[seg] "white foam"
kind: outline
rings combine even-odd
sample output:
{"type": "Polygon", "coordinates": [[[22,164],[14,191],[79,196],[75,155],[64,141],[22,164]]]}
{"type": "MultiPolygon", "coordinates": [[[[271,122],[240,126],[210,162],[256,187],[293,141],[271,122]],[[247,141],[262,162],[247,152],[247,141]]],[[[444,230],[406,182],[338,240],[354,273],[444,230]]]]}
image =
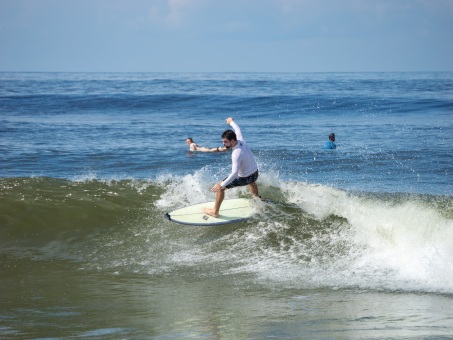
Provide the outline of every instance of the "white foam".
{"type": "MultiPolygon", "coordinates": [[[[435,208],[417,199],[409,199],[405,201],[394,202],[388,198],[383,199],[349,195],[345,192],[328,187],[308,185],[297,183],[286,187],[289,201],[297,204],[305,211],[321,221],[331,215],[342,217],[351,228],[346,234],[351,247],[347,256],[339,256],[337,261],[333,261],[330,268],[320,270],[316,268],[316,276],[323,277],[324,283],[335,282],[345,285],[351,284],[368,287],[383,287],[393,289],[404,289],[447,292],[453,292],[453,221],[444,217],[435,208]]],[[[331,237],[328,243],[333,245],[337,242],[345,242],[344,238],[340,237],[336,240],[331,237]]]]}
{"type": "MultiPolygon", "coordinates": [[[[428,200],[415,197],[399,198],[389,195],[377,195],[354,194],[330,187],[299,182],[282,182],[276,172],[260,173],[259,183],[260,191],[283,200],[282,204],[269,205],[254,222],[230,232],[205,244],[197,244],[193,251],[188,248],[172,259],[177,262],[185,261],[199,263],[200,259],[206,263],[221,263],[226,266],[225,271],[231,273],[254,273],[263,284],[275,284],[282,287],[312,287],[327,286],[333,288],[359,287],[363,288],[453,293],[453,221],[428,200]]],[[[159,180],[165,187],[165,192],[155,204],[158,208],[165,208],[214,200],[214,194],[209,191],[213,183],[206,178],[215,178],[208,167],[181,177],[163,176],[159,180]]],[[[236,197],[249,194],[246,187],[227,191],[227,196],[236,197]]]]}
{"type": "MultiPolygon", "coordinates": [[[[159,208],[166,208],[177,207],[213,201],[215,200],[215,194],[210,191],[211,187],[215,184],[215,176],[211,173],[211,169],[209,167],[205,167],[192,174],[188,174],[183,176],[162,175],[157,178],[158,183],[159,183],[165,187],[165,191],[155,203],[155,206],[159,208]]],[[[240,197],[238,196],[248,189],[243,188],[239,188],[234,190],[227,190],[225,194],[225,199],[240,197]]]]}
{"type": "MultiPolygon", "coordinates": [[[[234,270],[256,271],[263,279],[292,284],[302,281],[304,286],[319,285],[334,287],[342,287],[357,286],[376,289],[415,290],[452,293],[453,289],[453,221],[445,217],[435,208],[427,203],[416,198],[409,198],[405,200],[392,200],[391,196],[374,197],[361,195],[353,195],[334,188],[297,182],[281,183],[280,188],[289,203],[296,205],[322,225],[330,226],[332,222],[324,221],[334,215],[340,227],[325,231],[308,240],[287,237],[282,239],[281,245],[260,250],[255,247],[256,255],[255,259],[234,270]]],[[[290,225],[283,222],[269,221],[260,224],[255,231],[255,245],[269,238],[271,234],[285,234],[290,225]]]]}

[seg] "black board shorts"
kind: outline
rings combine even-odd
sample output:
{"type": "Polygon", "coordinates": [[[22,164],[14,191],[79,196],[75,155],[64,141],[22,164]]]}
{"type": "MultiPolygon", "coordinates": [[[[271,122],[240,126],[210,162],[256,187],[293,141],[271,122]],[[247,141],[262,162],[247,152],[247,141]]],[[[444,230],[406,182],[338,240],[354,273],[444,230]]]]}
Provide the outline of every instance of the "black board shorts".
{"type": "MultiPolygon", "coordinates": [[[[226,189],[230,189],[230,188],[248,185],[255,182],[258,178],[258,169],[257,171],[250,175],[251,176],[243,177],[238,177],[235,179],[229,184],[225,186],[226,189]]],[[[224,181],[226,179],[225,177],[224,181]]]]}

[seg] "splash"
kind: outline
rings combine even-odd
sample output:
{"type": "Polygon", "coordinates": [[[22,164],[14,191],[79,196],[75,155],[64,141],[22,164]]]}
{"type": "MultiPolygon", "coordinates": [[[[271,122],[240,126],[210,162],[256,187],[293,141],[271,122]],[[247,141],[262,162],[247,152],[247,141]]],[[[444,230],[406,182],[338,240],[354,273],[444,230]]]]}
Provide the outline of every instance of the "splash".
{"type": "Polygon", "coordinates": [[[286,199],[285,204],[293,205],[289,217],[260,222],[254,231],[255,259],[240,269],[257,272],[263,279],[296,286],[360,287],[364,288],[444,292],[449,293],[453,292],[453,221],[451,217],[451,205],[441,203],[450,198],[440,197],[432,197],[358,194],[350,193],[334,188],[297,182],[281,183],[280,189],[286,199]],[[273,244],[268,246],[271,239],[273,244]]]}

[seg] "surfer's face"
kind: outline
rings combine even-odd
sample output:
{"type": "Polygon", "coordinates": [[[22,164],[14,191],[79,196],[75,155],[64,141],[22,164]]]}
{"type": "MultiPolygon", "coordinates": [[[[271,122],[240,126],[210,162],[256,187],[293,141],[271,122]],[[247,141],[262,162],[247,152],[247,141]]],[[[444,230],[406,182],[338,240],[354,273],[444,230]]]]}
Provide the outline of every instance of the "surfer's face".
{"type": "Polygon", "coordinates": [[[228,149],[232,147],[233,145],[232,146],[232,141],[230,141],[226,138],[222,138],[223,145],[228,149]]]}

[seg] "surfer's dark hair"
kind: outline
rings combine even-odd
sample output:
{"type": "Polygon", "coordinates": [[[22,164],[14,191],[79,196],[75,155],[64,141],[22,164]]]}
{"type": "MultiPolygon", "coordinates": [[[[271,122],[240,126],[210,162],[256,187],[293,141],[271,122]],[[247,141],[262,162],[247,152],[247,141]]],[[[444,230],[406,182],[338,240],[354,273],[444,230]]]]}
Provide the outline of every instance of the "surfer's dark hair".
{"type": "Polygon", "coordinates": [[[237,141],[237,138],[235,132],[229,129],[229,130],[224,131],[224,132],[221,137],[224,138],[228,139],[230,141],[232,140],[237,141]]]}

